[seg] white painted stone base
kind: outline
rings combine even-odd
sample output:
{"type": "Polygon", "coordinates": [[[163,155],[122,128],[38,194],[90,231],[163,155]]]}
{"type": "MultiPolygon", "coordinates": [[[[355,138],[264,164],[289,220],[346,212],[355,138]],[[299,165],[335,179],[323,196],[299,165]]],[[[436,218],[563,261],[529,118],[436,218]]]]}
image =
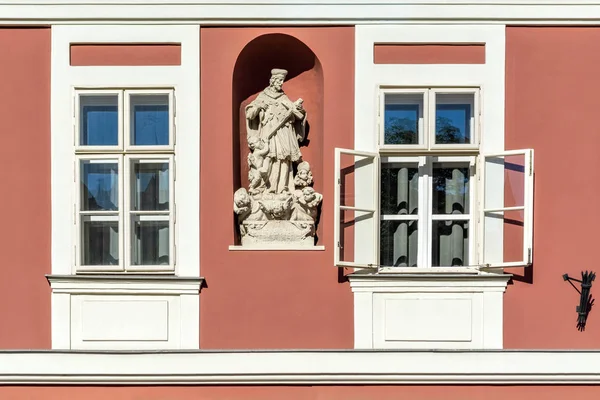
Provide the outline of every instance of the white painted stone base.
{"type": "Polygon", "coordinates": [[[377,273],[359,272],[349,275],[350,284],[354,293],[354,327],[355,349],[501,349],[503,328],[503,295],[510,275],[477,273],[399,273],[392,270],[377,273]]]}
{"type": "Polygon", "coordinates": [[[52,349],[126,350],[199,349],[199,294],[203,278],[183,278],[172,276],[145,276],[141,275],[113,276],[63,276],[49,275],[48,279],[52,290],[52,349]]]}

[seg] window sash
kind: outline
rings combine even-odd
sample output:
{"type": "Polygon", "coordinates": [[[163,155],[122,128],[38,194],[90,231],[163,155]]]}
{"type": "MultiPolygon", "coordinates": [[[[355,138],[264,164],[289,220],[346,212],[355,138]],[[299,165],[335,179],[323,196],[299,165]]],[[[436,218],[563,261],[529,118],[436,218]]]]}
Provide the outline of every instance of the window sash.
{"type": "MultiPolygon", "coordinates": [[[[107,89],[75,89],[73,101],[73,118],[74,124],[73,141],[76,153],[111,153],[134,152],[168,153],[173,152],[176,141],[176,113],[175,94],[173,89],[155,88],[149,88],[147,89],[127,89],[123,90],[107,89]],[[109,96],[114,95],[118,96],[118,145],[113,146],[111,145],[104,146],[96,145],[81,145],[80,141],[82,125],[81,124],[81,96],[109,96]],[[137,95],[145,95],[149,97],[153,96],[164,95],[168,95],[168,144],[164,145],[135,145],[131,143],[131,97],[137,95]]],[[[146,100],[137,104],[157,105],[157,103],[151,100],[146,100]]]]}
{"type": "Polygon", "coordinates": [[[76,200],[74,205],[75,229],[75,266],[76,272],[173,272],[176,264],[175,228],[175,215],[176,211],[175,196],[175,161],[173,155],[154,154],[142,155],[113,155],[109,154],[93,155],[76,155],[75,166],[75,186],[76,200]],[[118,166],[118,209],[114,211],[97,211],[81,210],[81,163],[86,160],[115,162],[118,166]],[[169,209],[157,211],[134,211],[131,203],[134,178],[131,167],[134,162],[150,163],[165,162],[169,163],[169,209]],[[169,242],[168,247],[169,261],[168,265],[134,265],[132,261],[133,225],[133,219],[150,222],[167,221],[169,231],[168,238],[169,242]],[[84,265],[84,230],[83,219],[90,221],[117,221],[119,236],[119,265],[84,265]]]}
{"type": "MultiPolygon", "coordinates": [[[[481,90],[475,87],[453,88],[396,88],[382,87],[379,92],[378,111],[378,141],[380,154],[392,154],[400,152],[407,154],[430,152],[435,153],[447,153],[477,155],[479,149],[480,135],[481,95],[481,90]],[[423,123],[419,125],[419,144],[409,144],[405,145],[385,144],[384,136],[385,128],[385,101],[386,95],[395,94],[415,94],[424,93],[423,108],[423,123]],[[463,144],[435,144],[436,128],[436,98],[437,94],[473,94],[473,118],[470,124],[471,128],[471,142],[463,144]]],[[[443,104],[453,104],[450,99],[443,104]]]]}
{"type": "MultiPolygon", "coordinates": [[[[469,223],[468,252],[469,265],[460,266],[455,268],[464,268],[474,264],[473,260],[476,260],[476,235],[477,229],[474,222],[476,200],[475,167],[475,158],[468,156],[422,156],[418,157],[389,157],[381,158],[381,164],[392,163],[418,163],[418,197],[417,214],[401,215],[387,215],[381,212],[380,221],[418,221],[417,234],[417,268],[439,268],[451,266],[432,266],[433,256],[433,228],[432,224],[436,221],[464,221],[469,223]],[[462,214],[433,214],[433,167],[434,163],[461,164],[468,164],[469,176],[469,200],[471,205],[468,213],[462,214]]],[[[377,264],[383,268],[392,267],[388,265],[380,265],[381,255],[381,247],[377,248],[378,259],[377,264]]],[[[381,208],[381,198],[378,203],[381,208]]]]}
{"type": "MultiPolygon", "coordinates": [[[[478,160],[480,180],[479,184],[481,196],[479,215],[479,235],[481,239],[479,245],[480,262],[483,268],[496,269],[518,267],[526,267],[532,265],[533,251],[533,210],[534,168],[534,149],[521,149],[480,155],[478,160]],[[485,232],[486,214],[507,212],[508,211],[523,211],[523,223],[522,256],[521,260],[499,262],[493,259],[485,244],[488,239],[485,232]],[[508,157],[511,156],[523,156],[524,163],[523,182],[523,206],[486,207],[486,196],[502,197],[504,203],[504,184],[501,191],[497,191],[498,185],[493,185],[498,193],[492,193],[486,185],[486,181],[493,178],[487,175],[486,166],[487,159],[508,157]]],[[[504,183],[505,171],[499,169],[497,173],[502,173],[504,183]]],[[[502,251],[504,256],[505,247],[503,242],[502,251]]],[[[504,237],[496,239],[503,241],[504,237]]],[[[503,227],[500,232],[503,236],[503,227]]]]}
{"type": "MultiPolygon", "coordinates": [[[[164,150],[172,150],[175,144],[175,119],[174,92],[170,89],[154,89],[150,90],[124,90],[124,127],[123,131],[125,147],[125,151],[149,151],[154,152],[164,150]],[[151,96],[160,95],[168,95],[168,130],[168,144],[164,145],[136,145],[132,143],[132,109],[131,105],[132,97],[141,95],[151,96]]],[[[146,99],[143,101],[138,101],[137,105],[158,105],[156,101],[146,99]]]]}
{"type": "MultiPolygon", "coordinates": [[[[336,148],[335,153],[334,223],[334,266],[339,267],[364,268],[376,268],[378,263],[379,231],[379,160],[379,155],[375,153],[336,148]],[[373,208],[363,207],[346,206],[341,204],[341,188],[342,184],[341,167],[341,158],[342,154],[360,157],[364,159],[371,160],[373,172],[372,174],[365,173],[361,175],[361,178],[369,182],[375,190],[374,190],[372,202],[373,208]],[[341,236],[342,223],[341,216],[343,210],[356,211],[361,213],[361,218],[370,220],[372,224],[372,229],[367,231],[355,226],[354,235],[354,260],[356,260],[357,248],[357,231],[361,230],[364,235],[365,241],[359,244],[364,245],[368,253],[364,260],[358,262],[354,261],[345,261],[341,259],[340,253],[342,249],[341,236]]],[[[369,193],[362,193],[369,196],[369,193]]]]}
{"type": "Polygon", "coordinates": [[[103,152],[118,151],[123,148],[123,90],[93,89],[87,89],[85,90],[75,90],[73,100],[73,114],[72,116],[74,120],[73,141],[76,151],[97,152],[103,152]],[[112,95],[116,95],[118,99],[117,103],[118,127],[118,144],[102,146],[98,145],[81,145],[81,132],[83,128],[81,121],[82,116],[81,111],[81,97],[84,96],[92,98],[95,96],[110,96],[112,95]]]}

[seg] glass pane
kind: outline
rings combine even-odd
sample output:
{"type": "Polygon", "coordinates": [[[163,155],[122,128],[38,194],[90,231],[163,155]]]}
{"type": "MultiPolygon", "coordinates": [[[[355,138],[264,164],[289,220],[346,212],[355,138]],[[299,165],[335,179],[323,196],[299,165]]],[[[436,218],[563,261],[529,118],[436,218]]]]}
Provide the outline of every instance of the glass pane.
{"type": "Polygon", "coordinates": [[[471,143],[474,100],[474,94],[448,94],[438,93],[436,96],[436,135],[435,144],[466,144],[471,143]]]}
{"type": "Polygon", "coordinates": [[[114,146],[118,145],[118,136],[119,132],[118,127],[118,95],[80,95],[80,145],[89,146],[114,146]]]}
{"type": "Polygon", "coordinates": [[[526,175],[525,154],[518,154],[501,157],[486,157],[485,164],[485,208],[497,208],[523,206],[525,201],[525,179],[526,175]]]}
{"type": "Polygon", "coordinates": [[[432,214],[468,214],[470,211],[470,184],[469,163],[433,163],[432,186],[432,214]]]}
{"type": "Polygon", "coordinates": [[[83,221],[82,265],[119,265],[119,238],[118,221],[83,221]]]}
{"type": "Polygon", "coordinates": [[[133,203],[132,208],[137,211],[160,211],[169,210],[169,162],[140,163],[139,161],[134,161],[132,170],[134,175],[133,178],[132,199],[133,203]]]}
{"type": "Polygon", "coordinates": [[[113,211],[118,210],[119,195],[118,184],[118,164],[115,162],[93,162],[89,160],[85,160],[81,162],[81,211],[113,211]]]}
{"type": "Polygon", "coordinates": [[[131,261],[133,265],[170,265],[170,260],[169,221],[133,221],[133,226],[134,234],[132,248],[132,259],[131,261]]]}
{"type": "Polygon", "coordinates": [[[382,163],[381,168],[381,215],[398,215],[417,214],[418,210],[418,183],[419,179],[417,163],[410,164],[406,163],[382,163]]]}
{"type": "Polygon", "coordinates": [[[381,220],[380,253],[380,263],[382,267],[417,267],[418,225],[418,221],[381,220]]]}
{"type": "Polygon", "coordinates": [[[384,116],[384,144],[402,145],[411,144],[419,144],[419,137],[420,125],[422,125],[423,111],[423,93],[389,93],[385,95],[384,116]]]}
{"type": "Polygon", "coordinates": [[[523,250],[525,229],[524,224],[524,210],[513,210],[511,211],[505,211],[485,213],[484,220],[484,263],[495,264],[507,262],[521,262],[527,258],[523,250]]]}
{"type": "Polygon", "coordinates": [[[166,93],[159,95],[131,95],[130,99],[131,103],[131,143],[134,145],[169,145],[169,97],[166,93]]]}
{"type": "Polygon", "coordinates": [[[340,156],[340,164],[341,168],[340,175],[340,205],[345,206],[350,206],[374,210],[376,207],[375,200],[376,180],[375,170],[377,167],[372,157],[366,157],[346,154],[342,153],[340,156]]]}
{"type": "Polygon", "coordinates": [[[469,221],[432,221],[432,266],[465,266],[469,265],[469,221]]]}

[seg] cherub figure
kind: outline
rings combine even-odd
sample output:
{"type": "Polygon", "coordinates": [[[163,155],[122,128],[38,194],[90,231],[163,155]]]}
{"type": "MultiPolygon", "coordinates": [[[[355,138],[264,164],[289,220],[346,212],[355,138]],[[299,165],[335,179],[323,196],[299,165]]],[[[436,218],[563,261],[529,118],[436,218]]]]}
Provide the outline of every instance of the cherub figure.
{"type": "Polygon", "coordinates": [[[248,164],[250,169],[248,177],[249,181],[249,192],[253,195],[261,192],[260,188],[267,174],[268,165],[265,165],[265,157],[268,153],[269,149],[265,142],[257,136],[250,136],[248,139],[248,144],[252,152],[248,154],[248,164]]]}
{"type": "Polygon", "coordinates": [[[297,203],[296,201],[294,212],[291,219],[297,221],[315,221],[317,214],[317,206],[321,203],[322,199],[322,195],[318,193],[311,187],[306,186],[301,191],[301,195],[297,197],[297,203]]]}
{"type": "Polygon", "coordinates": [[[296,190],[311,186],[313,182],[313,178],[309,163],[304,161],[297,165],[297,173],[294,179],[294,184],[296,190]]]}

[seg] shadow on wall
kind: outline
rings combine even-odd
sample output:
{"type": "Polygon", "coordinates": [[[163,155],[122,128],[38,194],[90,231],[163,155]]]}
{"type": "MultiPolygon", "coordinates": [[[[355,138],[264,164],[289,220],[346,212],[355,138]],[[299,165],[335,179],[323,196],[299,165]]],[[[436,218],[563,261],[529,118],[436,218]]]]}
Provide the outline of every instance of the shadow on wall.
{"type": "MultiPolygon", "coordinates": [[[[245,114],[244,109],[259,93],[269,85],[272,68],[282,68],[287,70],[288,74],[283,88],[290,99],[302,98],[308,115],[306,139],[300,145],[304,161],[309,161],[315,180],[314,189],[322,194],[323,178],[323,75],[320,62],[312,50],[301,41],[290,35],[274,33],[262,35],[249,42],[239,54],[234,69],[232,87],[232,106],[233,146],[232,150],[233,170],[233,188],[248,187],[248,168],[246,160],[248,151],[245,114]]],[[[241,244],[236,217],[232,212],[236,235],[234,243],[241,244]]],[[[317,228],[317,238],[321,234],[322,228],[320,223],[317,228]]]]}

